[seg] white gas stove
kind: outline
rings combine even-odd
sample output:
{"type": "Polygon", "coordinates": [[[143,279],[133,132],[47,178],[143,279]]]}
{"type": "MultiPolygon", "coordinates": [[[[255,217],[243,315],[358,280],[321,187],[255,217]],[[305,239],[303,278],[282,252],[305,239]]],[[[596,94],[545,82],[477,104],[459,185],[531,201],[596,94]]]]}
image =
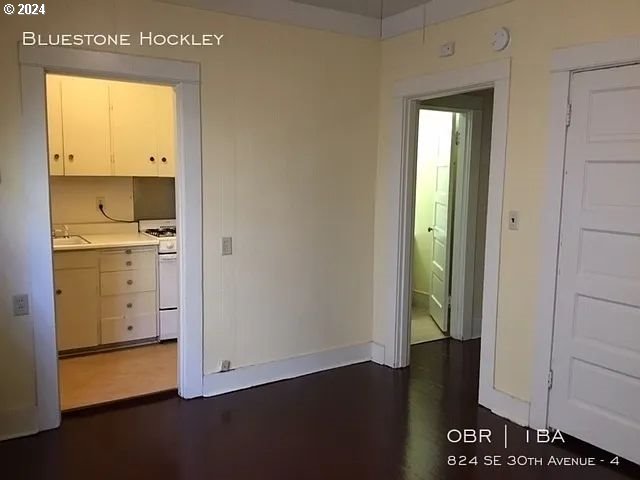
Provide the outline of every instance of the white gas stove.
{"type": "Polygon", "coordinates": [[[139,231],[159,239],[158,254],[159,304],[159,334],[160,340],[176,339],[178,335],[179,313],[179,269],[177,255],[176,220],[157,220],[139,221],[139,231]]]}

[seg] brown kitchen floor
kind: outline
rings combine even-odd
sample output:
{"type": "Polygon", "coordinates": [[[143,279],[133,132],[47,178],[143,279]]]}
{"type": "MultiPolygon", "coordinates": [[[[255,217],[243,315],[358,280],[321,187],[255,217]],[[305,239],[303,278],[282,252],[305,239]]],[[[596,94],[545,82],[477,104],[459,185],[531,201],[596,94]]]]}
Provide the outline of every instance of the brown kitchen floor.
{"type": "Polygon", "coordinates": [[[63,411],[174,389],[177,387],[177,342],[165,343],[76,357],[60,359],[59,364],[61,407],[63,411]]]}

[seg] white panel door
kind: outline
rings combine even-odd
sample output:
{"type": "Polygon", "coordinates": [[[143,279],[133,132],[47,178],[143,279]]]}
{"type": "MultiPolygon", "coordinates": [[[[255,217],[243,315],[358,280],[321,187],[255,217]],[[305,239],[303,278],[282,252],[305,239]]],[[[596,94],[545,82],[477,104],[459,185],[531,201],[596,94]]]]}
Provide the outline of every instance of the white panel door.
{"type": "Polygon", "coordinates": [[[75,77],[62,77],[62,109],[65,164],[65,175],[75,175],[98,176],[111,175],[111,155],[109,101],[108,82],[103,80],[75,77]]]}
{"type": "MultiPolygon", "coordinates": [[[[452,197],[454,176],[452,172],[452,153],[455,146],[455,136],[441,137],[442,141],[438,146],[438,153],[435,159],[435,183],[432,240],[431,291],[429,306],[430,314],[443,333],[449,329],[449,312],[451,251],[451,234],[453,206],[452,197]]],[[[456,117],[462,117],[455,114],[452,118],[453,125],[452,132],[456,127],[456,117]]]]}
{"type": "Polygon", "coordinates": [[[640,464],[640,66],[624,67],[574,74],[571,85],[572,120],[567,136],[559,266],[552,366],[554,377],[550,398],[549,421],[551,426],[640,464]]]}

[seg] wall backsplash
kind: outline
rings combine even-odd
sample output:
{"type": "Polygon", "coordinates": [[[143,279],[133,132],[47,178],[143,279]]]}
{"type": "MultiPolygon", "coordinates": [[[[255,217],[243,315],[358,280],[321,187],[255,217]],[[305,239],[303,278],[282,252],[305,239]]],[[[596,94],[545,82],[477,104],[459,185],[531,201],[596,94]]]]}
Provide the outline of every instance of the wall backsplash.
{"type": "Polygon", "coordinates": [[[52,176],[50,179],[52,219],[52,224],[61,224],[109,222],[97,209],[96,198],[103,197],[105,201],[105,210],[108,215],[114,218],[132,221],[134,217],[133,198],[133,179],[129,177],[60,177],[52,176]]]}

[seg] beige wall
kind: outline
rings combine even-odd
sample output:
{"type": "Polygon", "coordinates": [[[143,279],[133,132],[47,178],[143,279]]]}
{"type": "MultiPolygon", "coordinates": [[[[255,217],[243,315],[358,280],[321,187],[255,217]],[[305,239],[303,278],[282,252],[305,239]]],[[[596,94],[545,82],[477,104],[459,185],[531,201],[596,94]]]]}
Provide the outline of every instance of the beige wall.
{"type": "MultiPolygon", "coordinates": [[[[550,82],[549,65],[551,52],[555,48],[640,34],[640,2],[631,0],[515,0],[510,3],[427,28],[423,38],[423,32],[415,32],[385,41],[382,47],[382,71],[380,95],[380,134],[377,189],[388,190],[387,167],[390,125],[391,89],[395,81],[414,76],[454,69],[506,57],[512,58],[512,79],[509,115],[506,176],[504,196],[505,211],[519,210],[521,215],[520,231],[503,230],[500,273],[495,382],[497,388],[524,400],[529,400],[533,352],[533,325],[537,286],[540,217],[545,213],[540,208],[547,143],[547,124],[550,82]],[[492,32],[500,26],[507,26],[513,34],[512,46],[503,53],[493,53],[489,44],[492,32]],[[437,56],[439,44],[452,40],[456,42],[456,55],[442,60],[437,56]]],[[[376,232],[382,232],[386,228],[384,206],[376,205],[376,232]]],[[[373,337],[379,341],[384,338],[383,322],[376,322],[373,337]]],[[[375,251],[378,256],[385,251],[386,245],[376,244],[375,251]]]]}
{"type": "Polygon", "coordinates": [[[105,202],[105,210],[108,215],[117,219],[133,221],[133,179],[129,177],[61,177],[50,177],[50,188],[52,223],[56,224],[110,222],[98,210],[96,204],[96,197],[103,197],[105,202]]]}
{"type": "Polygon", "coordinates": [[[135,47],[119,50],[136,54],[201,62],[203,143],[205,315],[204,361],[206,373],[217,369],[219,359],[231,359],[233,368],[372,340],[372,258],[380,47],[379,42],[197,10],[144,0],[48,0],[46,17],[0,17],[0,175],[0,239],[3,245],[0,276],[0,413],[32,406],[35,400],[33,359],[32,318],[11,316],[10,295],[30,291],[26,241],[29,212],[21,208],[32,186],[21,162],[20,85],[17,44],[23,29],[43,32],[176,32],[225,33],[222,48],[135,47]],[[234,255],[223,259],[219,253],[220,236],[234,236],[234,255]]]}

